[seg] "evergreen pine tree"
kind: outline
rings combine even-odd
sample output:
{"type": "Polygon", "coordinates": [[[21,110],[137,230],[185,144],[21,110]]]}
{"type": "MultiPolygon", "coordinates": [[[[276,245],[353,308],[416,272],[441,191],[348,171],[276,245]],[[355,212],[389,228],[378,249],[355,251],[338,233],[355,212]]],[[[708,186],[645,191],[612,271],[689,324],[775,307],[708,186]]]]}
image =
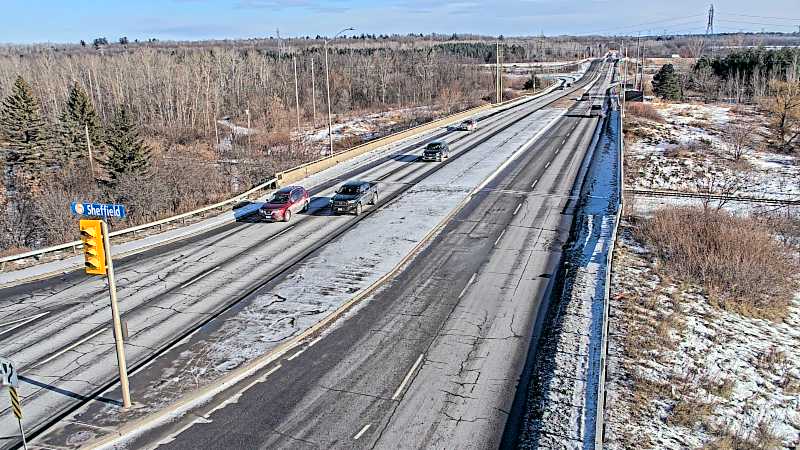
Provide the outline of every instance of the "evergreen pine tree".
{"type": "Polygon", "coordinates": [[[654,76],[652,82],[654,93],[661,98],[669,100],[677,100],[681,98],[681,89],[679,80],[672,64],[665,64],[654,76]]]}
{"type": "Polygon", "coordinates": [[[39,102],[35,98],[29,85],[22,77],[18,76],[15,81],[9,96],[3,100],[0,109],[0,136],[10,151],[7,158],[7,165],[12,171],[11,178],[20,177],[33,185],[37,182],[42,172],[47,169],[51,162],[46,152],[48,143],[46,124],[41,114],[39,102]]]}
{"type": "Polygon", "coordinates": [[[60,134],[58,138],[60,151],[59,158],[62,162],[68,162],[88,157],[86,130],[88,127],[89,139],[94,155],[99,155],[103,142],[103,134],[99,117],[87,94],[76,81],[71,87],[66,106],[60,117],[60,134]]]}
{"type": "Polygon", "coordinates": [[[119,107],[115,113],[106,138],[106,146],[107,150],[104,165],[112,182],[117,180],[126,175],[142,175],[148,171],[150,162],[150,149],[146,146],[141,138],[128,110],[124,107],[119,107]]]}

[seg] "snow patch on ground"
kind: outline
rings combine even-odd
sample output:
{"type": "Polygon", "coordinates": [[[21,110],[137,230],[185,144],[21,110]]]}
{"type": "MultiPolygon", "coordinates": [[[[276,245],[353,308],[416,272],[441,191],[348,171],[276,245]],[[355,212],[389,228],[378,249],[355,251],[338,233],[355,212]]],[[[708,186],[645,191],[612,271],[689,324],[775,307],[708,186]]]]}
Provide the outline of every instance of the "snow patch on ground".
{"type": "Polygon", "coordinates": [[[618,164],[619,111],[609,111],[608,126],[601,135],[591,160],[581,193],[582,202],[576,214],[575,224],[576,240],[563,256],[568,268],[560,298],[548,313],[547,324],[543,330],[542,345],[533,377],[532,393],[522,434],[523,448],[592,449],[594,443],[603,318],[607,264],[619,198],[618,164]]]}
{"type": "MultiPolygon", "coordinates": [[[[430,232],[497,168],[508,161],[513,154],[565,111],[561,109],[550,108],[538,111],[506,132],[492,138],[459,157],[415,185],[397,199],[364,219],[340,237],[324,246],[318,253],[296,267],[286,278],[256,295],[248,304],[202,336],[191,338],[185,343],[181,352],[137,401],[143,405],[135,413],[139,415],[160,410],[190,391],[209,385],[231,371],[268,352],[315,324],[394,268],[430,232]]],[[[113,406],[102,413],[113,414],[113,406]]]]}
{"type": "Polygon", "coordinates": [[[769,152],[762,149],[765,135],[770,132],[762,125],[768,119],[753,107],[743,107],[743,111],[734,111],[728,106],[694,103],[651,103],[653,107],[665,118],[665,124],[636,117],[629,113],[626,119],[626,188],[704,192],[709,191],[737,195],[776,198],[800,198],[800,166],[796,157],[769,152]],[[755,147],[737,163],[729,155],[721,138],[727,124],[735,119],[751,121],[759,125],[757,129],[755,147]]]}
{"type": "Polygon", "coordinates": [[[800,441],[800,294],[794,301],[785,320],[779,323],[746,317],[711,306],[700,288],[663,277],[658,271],[654,257],[631,237],[631,229],[627,228],[618,242],[612,281],[606,421],[606,447],[611,450],[631,448],[679,449],[700,447],[731,436],[758,441],[767,448],[771,437],[777,446],[794,448],[800,441]]]}

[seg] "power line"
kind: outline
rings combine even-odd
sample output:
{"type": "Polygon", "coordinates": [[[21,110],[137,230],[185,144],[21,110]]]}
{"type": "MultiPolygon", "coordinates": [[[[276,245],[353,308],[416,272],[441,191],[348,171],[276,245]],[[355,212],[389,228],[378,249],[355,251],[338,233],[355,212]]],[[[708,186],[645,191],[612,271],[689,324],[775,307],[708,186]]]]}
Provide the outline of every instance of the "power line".
{"type": "Polygon", "coordinates": [[[642,26],[676,21],[694,18],[704,17],[706,14],[696,14],[694,15],[662,19],[646,22],[613,28],[601,30],[592,31],[582,34],[586,35],[595,34],[601,34],[609,32],[615,32],[615,31],[635,29],[642,26]]]}
{"type": "Polygon", "coordinates": [[[782,20],[794,22],[800,22],[800,19],[780,17],[768,16],[751,15],[745,14],[726,13],[726,15],[728,15],[742,17],[747,17],[754,18],[769,19],[782,20]]]}
{"type": "Polygon", "coordinates": [[[737,24],[756,25],[763,26],[782,27],[786,28],[786,27],[794,29],[797,25],[771,23],[757,22],[745,21],[729,19],[718,19],[719,22],[732,23],[737,24]]]}

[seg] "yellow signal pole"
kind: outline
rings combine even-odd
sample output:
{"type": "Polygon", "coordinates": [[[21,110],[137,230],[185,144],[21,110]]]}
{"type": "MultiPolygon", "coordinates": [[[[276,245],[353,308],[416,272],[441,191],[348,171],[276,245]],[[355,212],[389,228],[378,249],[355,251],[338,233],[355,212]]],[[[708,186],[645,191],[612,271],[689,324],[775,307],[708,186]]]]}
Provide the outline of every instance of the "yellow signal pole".
{"type": "Polygon", "coordinates": [[[107,223],[103,220],[89,219],[81,219],[80,228],[84,249],[86,273],[92,275],[107,275],[112,313],[113,328],[120,379],[120,384],[124,408],[129,408],[131,404],[121,321],[117,298],[113,264],[107,223]]]}
{"type": "Polygon", "coordinates": [[[107,276],[111,305],[114,334],[119,371],[120,379],[120,385],[123,402],[123,408],[129,408],[131,403],[124,345],[120,314],[117,299],[113,263],[110,250],[110,242],[108,234],[108,227],[106,221],[101,221],[103,242],[104,243],[105,261],[107,265],[107,276]]]}

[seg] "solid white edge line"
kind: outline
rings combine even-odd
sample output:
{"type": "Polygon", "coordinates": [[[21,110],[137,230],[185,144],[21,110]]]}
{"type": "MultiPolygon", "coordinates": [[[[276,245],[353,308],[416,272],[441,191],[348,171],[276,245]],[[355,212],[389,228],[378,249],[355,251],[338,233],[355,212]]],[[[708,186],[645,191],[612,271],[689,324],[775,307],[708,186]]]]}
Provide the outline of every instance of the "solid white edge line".
{"type": "Polygon", "coordinates": [[[304,348],[295,353],[291,356],[287,358],[288,361],[292,361],[303,353],[309,348],[307,347],[304,348]]]}
{"type": "MultiPolygon", "coordinates": [[[[18,325],[19,326],[23,325],[33,320],[35,320],[48,314],[49,314],[49,310],[48,312],[41,313],[36,315],[23,318],[17,319],[7,322],[0,324],[0,328],[1,327],[12,325],[21,322],[25,323],[18,325]]],[[[2,334],[10,330],[0,332],[2,334]]]]}
{"type": "Polygon", "coordinates": [[[10,328],[6,328],[5,330],[1,331],[0,332],[0,336],[1,336],[7,333],[10,333],[18,328],[26,325],[41,317],[45,314],[42,314],[42,315],[30,317],[26,320],[24,322],[20,322],[10,328]]]}
{"type": "Polygon", "coordinates": [[[353,440],[357,440],[371,427],[371,423],[366,425],[353,437],[353,440]]]}
{"type": "MultiPolygon", "coordinates": [[[[263,382],[272,374],[274,373],[283,366],[279,364],[273,368],[268,371],[263,375],[259,377],[241,389],[237,394],[241,395],[242,394],[251,388],[256,384],[263,382]]],[[[218,406],[211,411],[208,415],[209,415],[221,407],[218,406]]]]}
{"type": "Polygon", "coordinates": [[[54,354],[42,361],[35,364],[31,368],[37,367],[41,365],[51,361],[69,351],[82,344],[92,338],[100,334],[105,331],[111,331],[106,329],[100,329],[94,333],[65,348],[54,354]]]}
{"type": "Polygon", "coordinates": [[[519,203],[515,209],[512,215],[516,215],[520,209],[522,205],[522,203],[519,203]]]}
{"type": "Polygon", "coordinates": [[[414,373],[419,365],[422,361],[424,354],[420,354],[415,363],[408,372],[403,380],[391,398],[391,400],[396,400],[399,396],[414,373]]]}
{"type": "Polygon", "coordinates": [[[498,237],[494,243],[494,246],[498,246],[497,245],[503,236],[506,230],[507,229],[503,229],[498,237]]]}
{"type": "Polygon", "coordinates": [[[220,268],[220,266],[217,266],[200,275],[192,279],[181,286],[181,288],[186,288],[203,278],[209,275],[213,272],[220,268]]]}

